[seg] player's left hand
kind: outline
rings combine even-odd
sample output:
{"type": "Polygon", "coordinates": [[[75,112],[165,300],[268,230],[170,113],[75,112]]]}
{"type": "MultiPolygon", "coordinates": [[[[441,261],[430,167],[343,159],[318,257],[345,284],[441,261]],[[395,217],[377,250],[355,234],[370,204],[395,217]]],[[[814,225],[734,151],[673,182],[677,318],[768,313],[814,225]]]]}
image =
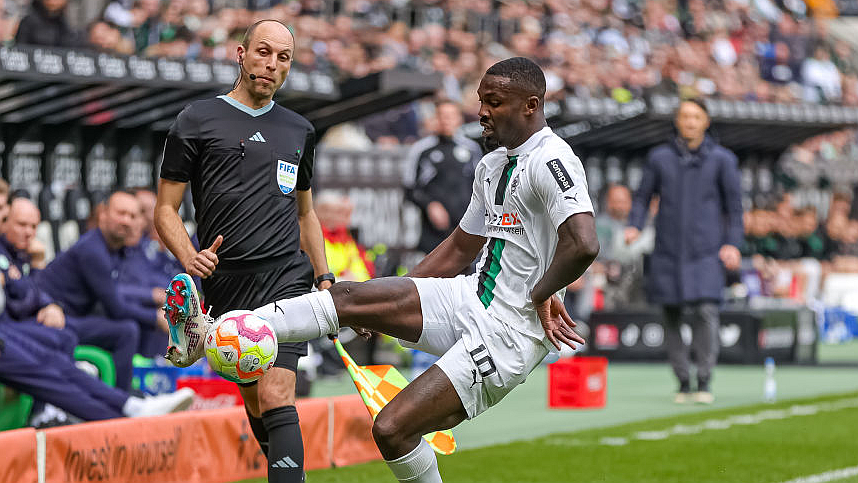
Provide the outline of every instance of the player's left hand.
{"type": "Polygon", "coordinates": [[[554,345],[557,350],[561,350],[561,342],[569,346],[573,349],[577,347],[573,343],[585,344],[585,340],[572,329],[577,325],[568,314],[562,302],[556,295],[552,295],[549,299],[539,304],[535,304],[536,310],[544,331],[550,342],[554,345]]]}

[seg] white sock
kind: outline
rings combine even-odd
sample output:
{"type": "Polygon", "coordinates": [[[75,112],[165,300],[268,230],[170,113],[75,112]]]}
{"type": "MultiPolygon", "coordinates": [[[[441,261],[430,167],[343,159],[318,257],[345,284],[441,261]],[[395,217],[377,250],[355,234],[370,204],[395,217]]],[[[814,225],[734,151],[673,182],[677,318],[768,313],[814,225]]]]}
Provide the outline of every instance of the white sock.
{"type": "Polygon", "coordinates": [[[417,483],[442,483],[437,464],[437,460],[434,451],[422,437],[417,447],[409,453],[399,458],[385,462],[389,467],[398,481],[402,482],[417,483]]]}
{"type": "Polygon", "coordinates": [[[254,310],[255,314],[269,321],[274,327],[279,342],[299,342],[315,339],[324,335],[337,333],[339,326],[338,319],[332,296],[327,290],[323,290],[288,299],[282,299],[254,310]]]}
{"type": "Polygon", "coordinates": [[[122,412],[125,416],[130,417],[134,417],[142,412],[145,405],[145,399],[134,396],[129,396],[122,408],[122,412]]]}

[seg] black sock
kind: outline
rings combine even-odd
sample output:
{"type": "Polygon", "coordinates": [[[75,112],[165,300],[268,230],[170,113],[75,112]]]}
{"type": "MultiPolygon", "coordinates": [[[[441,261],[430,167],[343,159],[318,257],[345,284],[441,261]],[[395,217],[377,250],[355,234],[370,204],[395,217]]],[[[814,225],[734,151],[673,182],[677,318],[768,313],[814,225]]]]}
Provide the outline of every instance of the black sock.
{"type": "Polygon", "coordinates": [[[261,418],[256,418],[249,412],[245,405],[246,412],[253,435],[259,444],[262,451],[267,457],[269,450],[269,435],[261,418]]]}
{"type": "Polygon", "coordinates": [[[295,406],[283,406],[262,413],[262,420],[269,435],[268,472],[269,483],[300,483],[304,481],[304,451],[298,415],[295,406]]]}

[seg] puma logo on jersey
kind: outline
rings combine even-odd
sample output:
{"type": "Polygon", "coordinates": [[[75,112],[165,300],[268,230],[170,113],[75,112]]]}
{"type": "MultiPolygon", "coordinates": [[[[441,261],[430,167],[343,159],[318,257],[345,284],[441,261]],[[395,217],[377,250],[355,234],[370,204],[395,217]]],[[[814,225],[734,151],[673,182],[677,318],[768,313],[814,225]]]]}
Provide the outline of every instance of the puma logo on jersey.
{"type": "Polygon", "coordinates": [[[569,196],[567,195],[563,197],[568,200],[572,200],[576,202],[577,204],[577,194],[573,196],[569,196]]]}
{"type": "Polygon", "coordinates": [[[250,141],[253,141],[265,143],[266,141],[259,131],[257,131],[254,135],[249,138],[250,141]]]}

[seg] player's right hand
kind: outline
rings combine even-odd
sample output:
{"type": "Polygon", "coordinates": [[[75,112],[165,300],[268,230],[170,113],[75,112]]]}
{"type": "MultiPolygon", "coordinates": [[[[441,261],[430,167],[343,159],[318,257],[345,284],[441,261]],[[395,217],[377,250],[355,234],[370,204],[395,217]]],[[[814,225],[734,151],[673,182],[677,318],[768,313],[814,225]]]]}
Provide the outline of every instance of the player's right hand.
{"type": "Polygon", "coordinates": [[[216,252],[223,242],[223,236],[219,234],[210,247],[199,252],[192,258],[184,264],[187,273],[192,276],[197,276],[203,278],[207,278],[212,275],[218,263],[218,259],[216,252]]]}

